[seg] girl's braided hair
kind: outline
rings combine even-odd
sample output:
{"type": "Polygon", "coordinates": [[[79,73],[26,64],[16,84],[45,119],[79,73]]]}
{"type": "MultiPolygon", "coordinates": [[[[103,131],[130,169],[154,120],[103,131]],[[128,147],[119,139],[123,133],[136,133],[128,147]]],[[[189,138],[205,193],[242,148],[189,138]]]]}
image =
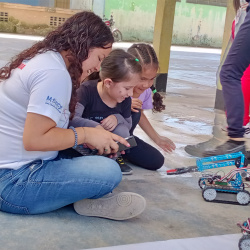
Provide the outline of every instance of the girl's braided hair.
{"type": "MultiPolygon", "coordinates": [[[[129,53],[138,58],[143,68],[144,67],[152,67],[158,70],[159,66],[159,64],[157,56],[153,48],[150,44],[142,43],[137,43],[139,44],[134,44],[128,49],[128,53],[129,53]]],[[[153,112],[160,112],[165,109],[165,105],[163,103],[163,98],[156,90],[154,86],[152,86],[151,89],[153,92],[153,112]]]]}
{"type": "Polygon", "coordinates": [[[27,60],[32,59],[35,55],[44,53],[50,51],[60,52],[69,50],[71,54],[70,63],[71,63],[68,69],[72,82],[72,94],[69,109],[73,114],[74,112],[76,101],[76,90],[80,84],[80,77],[83,71],[82,68],[82,62],[88,58],[88,53],[91,48],[108,48],[112,46],[114,39],[110,30],[100,17],[94,14],[93,12],[83,11],[72,16],[68,19],[60,26],[55,30],[49,33],[43,40],[38,42],[31,47],[22,52],[14,58],[5,66],[0,69],[0,81],[8,79],[11,75],[11,71],[19,66],[23,60],[27,60]]]}

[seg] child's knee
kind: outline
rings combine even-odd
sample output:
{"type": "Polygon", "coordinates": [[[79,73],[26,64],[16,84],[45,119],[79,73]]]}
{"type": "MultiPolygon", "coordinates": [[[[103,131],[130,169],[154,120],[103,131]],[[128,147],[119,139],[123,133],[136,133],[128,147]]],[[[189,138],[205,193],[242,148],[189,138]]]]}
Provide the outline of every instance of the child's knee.
{"type": "Polygon", "coordinates": [[[129,131],[128,127],[123,124],[118,124],[114,130],[111,132],[118,135],[124,138],[129,137],[130,133],[129,135],[129,131]]]}

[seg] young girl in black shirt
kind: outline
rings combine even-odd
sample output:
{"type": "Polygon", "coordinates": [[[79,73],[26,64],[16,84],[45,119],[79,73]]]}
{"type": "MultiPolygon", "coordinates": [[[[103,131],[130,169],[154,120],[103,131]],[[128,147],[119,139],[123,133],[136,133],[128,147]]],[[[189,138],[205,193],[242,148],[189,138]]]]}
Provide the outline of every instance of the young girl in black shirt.
{"type": "MultiPolygon", "coordinates": [[[[141,66],[139,60],[134,56],[129,54],[123,50],[117,49],[111,52],[108,57],[105,58],[101,64],[101,69],[99,73],[101,81],[95,80],[90,80],[82,83],[77,92],[78,96],[78,103],[77,103],[74,116],[70,124],[75,127],[94,127],[100,129],[104,129],[121,136],[125,138],[131,134],[129,132],[132,126],[131,111],[131,97],[133,94],[133,88],[137,85],[140,80],[141,66]]],[[[132,174],[132,169],[123,162],[120,165],[123,174],[132,174]]],[[[120,163],[118,157],[117,161],[120,163]]]]}

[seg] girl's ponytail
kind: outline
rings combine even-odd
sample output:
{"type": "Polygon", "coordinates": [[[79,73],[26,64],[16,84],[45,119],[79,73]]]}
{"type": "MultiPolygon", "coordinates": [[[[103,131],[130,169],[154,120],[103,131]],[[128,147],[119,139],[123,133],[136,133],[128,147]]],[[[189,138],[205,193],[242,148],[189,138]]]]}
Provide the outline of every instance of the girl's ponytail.
{"type": "Polygon", "coordinates": [[[156,112],[163,112],[161,111],[165,110],[165,105],[163,103],[163,98],[160,93],[159,94],[154,86],[153,84],[151,87],[151,89],[153,93],[153,110],[151,111],[156,112]]]}

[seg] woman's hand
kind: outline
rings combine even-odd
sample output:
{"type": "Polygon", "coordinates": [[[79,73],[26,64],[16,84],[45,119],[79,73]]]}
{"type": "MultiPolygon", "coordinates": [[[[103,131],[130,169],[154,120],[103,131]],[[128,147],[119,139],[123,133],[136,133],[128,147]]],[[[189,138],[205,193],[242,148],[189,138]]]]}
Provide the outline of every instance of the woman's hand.
{"type": "Polygon", "coordinates": [[[85,133],[84,143],[90,145],[94,148],[98,150],[98,154],[100,155],[105,154],[115,154],[118,150],[119,148],[117,142],[119,142],[129,147],[130,146],[128,142],[123,138],[110,132],[103,129],[92,128],[88,127],[84,127],[83,129],[85,133]]]}
{"type": "Polygon", "coordinates": [[[111,115],[107,117],[101,121],[101,126],[105,129],[109,131],[113,131],[116,127],[118,123],[117,118],[113,115],[111,115]]]}
{"type": "Polygon", "coordinates": [[[104,129],[101,125],[97,125],[95,128],[104,130],[104,129]]]}
{"type": "Polygon", "coordinates": [[[157,139],[156,141],[155,139],[155,143],[165,151],[169,153],[175,150],[176,148],[175,144],[168,138],[163,136],[159,136],[157,139]]]}
{"type": "Polygon", "coordinates": [[[131,107],[131,111],[135,112],[139,112],[138,109],[142,109],[142,104],[143,104],[141,100],[137,98],[133,98],[132,100],[131,107]]]}
{"type": "MultiPolygon", "coordinates": [[[[66,149],[74,146],[75,136],[73,130],[71,129],[58,128],[53,120],[45,116],[28,112],[26,120],[23,135],[23,140],[24,148],[28,151],[57,151],[66,149]]],[[[129,143],[123,138],[119,136],[109,132],[104,129],[93,128],[85,127],[76,127],[78,138],[78,144],[87,144],[98,150],[100,155],[104,153],[107,154],[115,154],[119,148],[117,142],[119,142],[129,147],[129,143]]]]}

